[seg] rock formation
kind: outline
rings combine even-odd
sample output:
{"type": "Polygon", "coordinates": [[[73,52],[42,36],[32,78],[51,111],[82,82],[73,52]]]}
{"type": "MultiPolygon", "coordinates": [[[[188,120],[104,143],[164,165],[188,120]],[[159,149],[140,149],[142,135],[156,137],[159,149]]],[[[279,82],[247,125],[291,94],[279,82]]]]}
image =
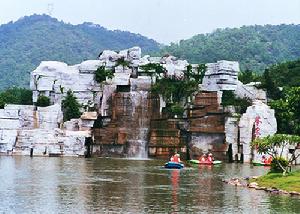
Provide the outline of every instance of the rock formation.
{"type": "MultiPolygon", "coordinates": [[[[245,162],[249,162],[254,159],[261,160],[261,156],[257,154],[256,149],[251,149],[250,145],[251,141],[255,138],[266,137],[266,136],[275,134],[277,130],[277,124],[274,110],[262,102],[257,100],[253,104],[252,106],[248,107],[246,113],[242,115],[239,122],[240,136],[240,144],[243,148],[244,160],[245,162]]],[[[237,153],[237,151],[234,152],[237,153]]]]}
{"type": "MultiPolygon", "coordinates": [[[[33,92],[33,100],[35,104],[39,96],[43,95],[49,97],[51,106],[47,107],[8,105],[0,111],[0,153],[29,155],[33,149],[33,155],[82,155],[90,153],[103,156],[123,156],[144,158],[148,156],[159,157],[168,157],[172,152],[190,153],[191,158],[197,158],[204,152],[213,152],[218,159],[225,159],[230,149],[234,159],[240,160],[242,155],[245,161],[253,159],[256,154],[251,151],[249,145],[252,136],[253,124],[259,115],[261,122],[259,122],[261,136],[276,133],[276,122],[273,111],[266,104],[266,96],[265,92],[256,88],[254,83],[245,85],[238,81],[239,62],[223,61],[206,64],[207,68],[202,84],[189,102],[185,109],[185,116],[181,118],[169,118],[161,112],[167,106],[162,97],[151,93],[151,87],[158,77],[173,76],[182,78],[189,64],[184,60],[179,60],[172,56],[154,57],[142,56],[140,47],[134,47],[129,49],[117,52],[108,50],[103,51],[97,60],[88,60],[76,65],[70,66],[62,62],[44,61],[31,73],[30,87],[33,92]],[[221,107],[222,92],[227,90],[233,91],[236,96],[250,99],[253,103],[244,115],[237,115],[233,107],[221,107]],[[63,122],[61,103],[68,90],[72,91],[81,105],[81,118],[63,122]],[[95,80],[95,72],[101,66],[113,71],[113,78],[100,83],[95,80]],[[164,74],[155,74],[155,70],[146,70],[142,67],[149,64],[161,65],[164,70],[164,74]]],[[[196,70],[198,65],[192,65],[192,73],[196,70]]]]}
{"type": "MultiPolygon", "coordinates": [[[[91,132],[84,130],[85,125],[78,126],[78,130],[65,128],[61,129],[60,125],[62,122],[62,114],[60,105],[56,104],[48,107],[38,107],[36,110],[35,106],[15,105],[6,105],[4,109],[0,109],[0,153],[19,155],[29,155],[32,149],[34,155],[45,156],[58,155],[73,156],[84,155],[85,149],[85,138],[91,136],[91,132]]],[[[83,123],[88,119],[79,119],[83,123]]]]}

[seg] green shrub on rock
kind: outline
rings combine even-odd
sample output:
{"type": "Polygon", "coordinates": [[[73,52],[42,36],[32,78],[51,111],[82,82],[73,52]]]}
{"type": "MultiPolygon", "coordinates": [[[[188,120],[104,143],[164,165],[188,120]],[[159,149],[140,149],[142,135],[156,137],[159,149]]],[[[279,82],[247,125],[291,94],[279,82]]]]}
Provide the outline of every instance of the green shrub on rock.
{"type": "Polygon", "coordinates": [[[50,99],[46,96],[42,95],[38,97],[36,104],[36,106],[42,107],[46,107],[50,105],[50,99]]]}
{"type": "Polygon", "coordinates": [[[70,120],[74,118],[79,118],[81,115],[80,109],[80,105],[77,100],[75,96],[74,96],[72,91],[70,90],[69,90],[64,100],[62,100],[62,108],[64,121],[66,121],[70,120]]]}
{"type": "Polygon", "coordinates": [[[113,78],[114,74],[113,74],[112,70],[108,69],[105,68],[105,66],[101,66],[96,70],[95,74],[95,78],[96,82],[101,83],[107,80],[106,79],[106,78],[110,79],[113,78]]]}

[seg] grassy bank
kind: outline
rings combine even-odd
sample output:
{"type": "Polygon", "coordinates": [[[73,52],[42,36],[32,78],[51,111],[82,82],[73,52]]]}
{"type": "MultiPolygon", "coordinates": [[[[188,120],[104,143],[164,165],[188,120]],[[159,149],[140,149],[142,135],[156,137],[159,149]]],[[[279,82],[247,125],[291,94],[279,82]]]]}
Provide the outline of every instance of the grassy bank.
{"type": "Polygon", "coordinates": [[[254,179],[251,181],[257,182],[259,186],[263,187],[262,186],[271,188],[271,187],[283,190],[289,191],[293,191],[300,192],[300,171],[297,171],[290,173],[286,176],[282,176],[282,173],[270,173],[260,177],[254,180],[254,179]]]}

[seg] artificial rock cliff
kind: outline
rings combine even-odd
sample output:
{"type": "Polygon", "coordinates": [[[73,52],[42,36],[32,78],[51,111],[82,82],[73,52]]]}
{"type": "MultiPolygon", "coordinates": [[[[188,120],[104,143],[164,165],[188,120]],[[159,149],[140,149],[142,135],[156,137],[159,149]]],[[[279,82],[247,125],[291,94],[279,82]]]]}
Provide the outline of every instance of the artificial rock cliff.
{"type": "MultiPolygon", "coordinates": [[[[256,153],[250,149],[249,145],[256,119],[260,117],[261,136],[276,133],[276,121],[273,111],[266,104],[266,93],[256,88],[256,83],[245,85],[238,81],[239,62],[222,61],[206,64],[207,68],[203,81],[185,109],[184,118],[170,118],[163,113],[166,104],[162,97],[151,93],[151,87],[160,76],[155,77],[144,71],[142,66],[151,63],[160,65],[166,70],[164,75],[182,77],[189,64],[184,60],[179,60],[172,56],[156,57],[142,56],[140,47],[134,47],[129,49],[118,52],[106,50],[102,52],[97,60],[88,60],[77,65],[69,66],[65,63],[48,61],[42,62],[31,74],[30,86],[33,92],[33,103],[37,101],[38,96],[43,95],[50,98],[51,106],[45,107],[6,105],[0,112],[0,152],[7,154],[17,154],[28,155],[33,149],[33,155],[79,155],[89,154],[103,156],[114,156],[144,158],[149,157],[162,157],[166,158],[176,151],[188,155],[192,158],[197,158],[205,152],[211,152],[219,159],[229,159],[249,161],[255,158],[256,153]],[[63,122],[61,108],[61,103],[68,90],[72,91],[81,105],[83,114],[81,118],[63,122]],[[232,90],[237,97],[250,99],[253,103],[244,115],[237,115],[233,107],[223,107],[221,103],[222,93],[226,90],[232,90]],[[100,84],[95,81],[95,71],[101,66],[114,71],[114,77],[100,84]],[[118,63],[120,59],[129,63],[124,65],[118,63]]],[[[193,73],[198,65],[192,65],[193,73]]]]}

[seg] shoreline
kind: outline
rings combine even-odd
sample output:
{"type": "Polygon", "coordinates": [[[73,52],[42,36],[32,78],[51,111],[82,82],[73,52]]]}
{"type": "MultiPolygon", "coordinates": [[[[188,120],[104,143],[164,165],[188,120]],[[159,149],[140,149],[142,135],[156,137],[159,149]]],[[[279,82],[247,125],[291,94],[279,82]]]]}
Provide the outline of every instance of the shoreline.
{"type": "Polygon", "coordinates": [[[281,194],[300,197],[300,190],[296,189],[292,190],[291,191],[289,183],[290,184],[292,181],[295,186],[299,183],[300,183],[300,170],[295,171],[291,173],[291,174],[284,177],[283,178],[282,173],[270,173],[260,176],[258,176],[239,178],[223,179],[222,181],[228,184],[235,186],[246,187],[250,189],[261,190],[273,194],[281,194]],[[288,188],[280,188],[280,186],[284,186],[289,184],[288,188]]]}

